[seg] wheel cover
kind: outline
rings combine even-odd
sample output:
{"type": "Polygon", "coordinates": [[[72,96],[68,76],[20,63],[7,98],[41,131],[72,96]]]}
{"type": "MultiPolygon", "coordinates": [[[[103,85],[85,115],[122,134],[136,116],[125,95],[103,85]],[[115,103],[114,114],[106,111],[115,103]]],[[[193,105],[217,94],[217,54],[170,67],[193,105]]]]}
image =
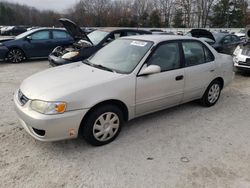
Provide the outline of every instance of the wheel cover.
{"type": "Polygon", "coordinates": [[[212,85],[209,90],[208,95],[208,100],[211,104],[215,103],[218,99],[220,94],[220,88],[219,84],[216,83],[212,85]]]}
{"type": "Polygon", "coordinates": [[[17,63],[22,61],[23,59],[23,54],[20,50],[16,49],[12,50],[8,53],[8,59],[12,62],[17,63]]]}
{"type": "Polygon", "coordinates": [[[114,137],[119,129],[120,125],[120,121],[118,115],[112,112],[106,112],[98,117],[94,124],[93,129],[93,134],[96,140],[103,142],[111,139],[114,137]]]}

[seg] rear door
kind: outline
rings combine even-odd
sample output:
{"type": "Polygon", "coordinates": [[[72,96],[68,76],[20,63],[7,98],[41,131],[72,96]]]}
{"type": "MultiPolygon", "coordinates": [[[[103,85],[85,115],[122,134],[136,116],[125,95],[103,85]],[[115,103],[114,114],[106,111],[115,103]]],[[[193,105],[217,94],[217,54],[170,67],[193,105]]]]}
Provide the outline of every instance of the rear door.
{"type": "Polygon", "coordinates": [[[184,70],[180,53],[180,46],[178,42],[170,42],[159,45],[152,54],[145,66],[153,65],[157,65],[161,67],[161,72],[155,74],[137,77],[136,94],[136,114],[137,116],[145,114],[162,109],[172,106],[180,104],[183,98],[184,80],[184,70]]]}
{"type": "Polygon", "coordinates": [[[234,45],[232,41],[231,35],[228,35],[226,36],[222,39],[221,44],[222,45],[220,51],[220,53],[231,54],[232,49],[234,45]]]}
{"type": "Polygon", "coordinates": [[[74,39],[65,31],[59,30],[53,30],[52,32],[53,44],[53,48],[58,47],[56,46],[61,46],[68,45],[74,43],[74,39]]]}
{"type": "Polygon", "coordinates": [[[185,77],[184,98],[184,102],[190,101],[196,99],[201,98],[210,82],[214,79],[215,75],[215,64],[214,60],[215,60],[214,56],[210,50],[202,43],[198,41],[194,41],[190,40],[191,41],[183,41],[182,44],[185,61],[185,77]]]}

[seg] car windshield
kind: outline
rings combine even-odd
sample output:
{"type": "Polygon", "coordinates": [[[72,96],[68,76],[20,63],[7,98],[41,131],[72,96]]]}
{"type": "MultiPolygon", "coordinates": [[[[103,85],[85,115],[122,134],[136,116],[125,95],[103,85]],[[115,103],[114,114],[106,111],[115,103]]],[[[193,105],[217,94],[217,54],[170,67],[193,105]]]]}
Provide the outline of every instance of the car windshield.
{"type": "Polygon", "coordinates": [[[27,31],[15,37],[15,39],[20,39],[25,37],[33,33],[35,31],[33,30],[29,30],[31,31],[27,31]]]}
{"type": "Polygon", "coordinates": [[[92,32],[87,35],[88,37],[94,45],[96,45],[106,37],[109,33],[109,32],[98,30],[92,32]]]}
{"type": "Polygon", "coordinates": [[[96,67],[112,70],[115,72],[128,74],[128,73],[132,72],[141,60],[151,47],[153,44],[153,42],[136,40],[128,39],[117,39],[106,46],[100,50],[93,56],[88,59],[87,62],[88,63],[96,67]]]}

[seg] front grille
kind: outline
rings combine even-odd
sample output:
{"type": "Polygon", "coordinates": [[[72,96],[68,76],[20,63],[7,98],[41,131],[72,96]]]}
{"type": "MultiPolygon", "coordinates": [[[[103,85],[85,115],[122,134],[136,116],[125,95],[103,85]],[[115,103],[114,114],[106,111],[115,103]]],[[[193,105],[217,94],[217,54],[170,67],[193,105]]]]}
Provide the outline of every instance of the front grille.
{"type": "Polygon", "coordinates": [[[250,66],[250,63],[246,62],[241,62],[241,61],[237,64],[245,66],[250,66]]]}
{"type": "Polygon", "coordinates": [[[27,103],[29,99],[20,91],[22,90],[19,90],[18,93],[18,99],[20,103],[22,106],[26,104],[27,103]]]}
{"type": "Polygon", "coordinates": [[[244,48],[243,47],[242,52],[241,54],[246,56],[250,56],[250,48],[244,48]]]}

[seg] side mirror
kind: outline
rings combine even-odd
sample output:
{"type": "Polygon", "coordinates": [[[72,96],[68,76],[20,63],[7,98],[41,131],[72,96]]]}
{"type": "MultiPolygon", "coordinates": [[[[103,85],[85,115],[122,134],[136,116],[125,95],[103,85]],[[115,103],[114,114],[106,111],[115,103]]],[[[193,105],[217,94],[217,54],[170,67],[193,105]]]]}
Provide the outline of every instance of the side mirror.
{"type": "Polygon", "coordinates": [[[27,36],[26,39],[30,41],[31,39],[32,41],[32,36],[27,36]]]}
{"type": "Polygon", "coordinates": [[[145,75],[149,75],[159,73],[161,72],[161,70],[160,66],[156,65],[149,65],[149,66],[142,70],[141,71],[139,75],[141,76],[145,75]]]}

